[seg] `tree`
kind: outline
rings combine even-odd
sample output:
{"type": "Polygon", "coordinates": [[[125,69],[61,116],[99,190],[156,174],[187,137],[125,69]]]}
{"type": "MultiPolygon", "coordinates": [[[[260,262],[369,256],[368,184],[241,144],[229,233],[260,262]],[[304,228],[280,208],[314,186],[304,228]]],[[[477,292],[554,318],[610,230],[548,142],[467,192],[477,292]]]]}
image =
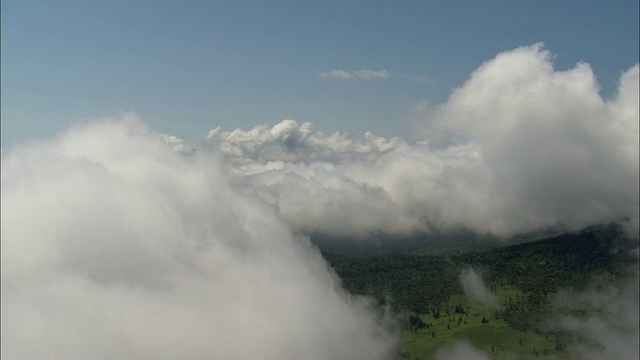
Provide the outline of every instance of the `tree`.
{"type": "Polygon", "coordinates": [[[440,313],[439,310],[433,309],[432,311],[432,315],[435,320],[436,320],[440,317],[440,313]]]}

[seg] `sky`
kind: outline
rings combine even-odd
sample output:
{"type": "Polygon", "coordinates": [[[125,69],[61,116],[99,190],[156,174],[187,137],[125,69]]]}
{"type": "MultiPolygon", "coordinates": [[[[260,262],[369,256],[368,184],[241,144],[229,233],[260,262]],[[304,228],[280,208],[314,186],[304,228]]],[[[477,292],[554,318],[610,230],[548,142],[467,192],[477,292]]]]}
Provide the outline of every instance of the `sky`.
{"type": "Polygon", "coordinates": [[[620,74],[638,61],[638,1],[628,0],[610,2],[594,1],[479,2],[475,1],[325,1],[316,3],[292,1],[263,2],[259,1],[58,1],[2,0],[2,148],[30,139],[51,136],[78,122],[134,111],[158,131],[178,136],[199,147],[208,131],[220,125],[224,130],[249,129],[259,124],[274,125],[287,118],[312,123],[324,133],[345,132],[358,134],[368,131],[384,136],[410,136],[414,130],[415,107],[445,103],[452,90],[461,86],[474,69],[500,52],[541,42],[553,53],[556,68],[569,69],[579,62],[589,63],[597,77],[603,97],[612,97],[620,74]]]}
{"type": "MultiPolygon", "coordinates": [[[[632,242],[631,253],[637,260],[640,223],[638,2],[526,2],[457,3],[443,2],[285,4],[194,2],[58,2],[2,1],[2,128],[0,220],[1,350],[2,358],[127,359],[392,359],[399,339],[397,319],[376,309],[369,299],[348,294],[309,236],[318,233],[363,247],[376,234],[401,242],[412,236],[466,231],[508,243],[517,235],[549,231],[577,231],[591,225],[619,222],[632,242]]],[[[575,343],[582,358],[638,359],[638,264],[620,284],[595,283],[586,292],[559,295],[603,310],[587,318],[545,318],[547,328],[565,330],[601,347],[595,349],[575,343]]],[[[490,307],[492,296],[475,269],[460,273],[467,296],[490,307]]],[[[485,359],[489,357],[460,342],[438,358],[485,359]]]]}

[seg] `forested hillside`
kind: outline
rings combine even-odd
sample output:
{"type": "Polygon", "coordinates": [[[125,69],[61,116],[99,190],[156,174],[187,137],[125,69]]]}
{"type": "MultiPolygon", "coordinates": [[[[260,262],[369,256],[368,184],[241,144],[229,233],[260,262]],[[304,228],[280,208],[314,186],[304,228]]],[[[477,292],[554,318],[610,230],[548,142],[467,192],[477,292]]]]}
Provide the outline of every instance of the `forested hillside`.
{"type": "Polygon", "coordinates": [[[496,284],[507,284],[517,287],[525,292],[546,293],[553,292],[559,287],[572,287],[581,288],[587,285],[592,276],[600,273],[621,274],[623,264],[627,261],[624,250],[629,241],[623,236],[621,228],[615,224],[592,227],[576,233],[571,233],[533,242],[499,248],[487,251],[466,253],[452,258],[455,263],[482,266],[489,271],[489,279],[496,284]]]}
{"type": "Polygon", "coordinates": [[[416,255],[419,251],[406,254],[395,254],[362,256],[328,253],[323,254],[342,280],[346,289],[355,294],[366,294],[374,297],[382,303],[392,302],[395,307],[418,312],[438,306],[452,295],[462,292],[457,278],[462,268],[472,266],[484,269],[487,281],[493,286],[509,285],[541,298],[561,287],[581,288],[587,285],[594,275],[601,274],[620,275],[625,264],[634,260],[626,258],[625,247],[629,245],[619,225],[611,224],[604,226],[595,226],[576,233],[570,233],[532,242],[454,255],[430,255],[430,253],[438,253],[437,249],[425,251],[423,255],[416,255]]]}
{"type": "Polygon", "coordinates": [[[436,248],[408,253],[364,256],[324,253],[325,257],[342,280],[344,287],[351,293],[371,296],[381,304],[392,309],[404,319],[403,349],[427,358],[435,351],[436,347],[459,338],[465,338],[491,352],[505,351],[511,354],[529,355],[568,356],[564,351],[568,340],[556,333],[540,334],[534,325],[550,311],[550,300],[559,289],[583,290],[597,277],[621,278],[630,265],[638,260],[627,256],[629,246],[638,246],[625,237],[620,226],[611,224],[591,227],[579,232],[565,234],[527,243],[481,250],[438,252],[436,248]],[[460,280],[460,272],[471,267],[481,272],[489,288],[497,297],[499,305],[492,309],[478,308],[464,296],[460,280]]]}

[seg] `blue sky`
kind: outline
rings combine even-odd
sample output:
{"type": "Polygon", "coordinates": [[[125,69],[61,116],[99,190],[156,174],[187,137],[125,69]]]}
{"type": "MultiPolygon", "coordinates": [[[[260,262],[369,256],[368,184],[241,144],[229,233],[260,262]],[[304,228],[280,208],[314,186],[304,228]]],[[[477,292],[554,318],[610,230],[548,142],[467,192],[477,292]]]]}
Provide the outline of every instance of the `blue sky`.
{"type": "Polygon", "coordinates": [[[358,133],[369,130],[384,136],[403,136],[412,131],[407,119],[412,108],[425,101],[434,106],[445,101],[453,88],[461,86],[474,69],[500,52],[542,41],[555,56],[556,69],[567,69],[582,61],[590,64],[598,78],[604,98],[612,96],[621,73],[638,62],[638,0],[594,1],[335,1],[310,2],[290,1],[54,1],[2,0],[2,147],[31,138],[51,136],[75,122],[97,117],[114,116],[123,111],[134,111],[156,130],[179,136],[196,146],[214,127],[248,129],[259,124],[273,125],[287,118],[313,122],[320,131],[358,133]],[[335,70],[350,74],[351,78],[328,76],[335,70]]]}

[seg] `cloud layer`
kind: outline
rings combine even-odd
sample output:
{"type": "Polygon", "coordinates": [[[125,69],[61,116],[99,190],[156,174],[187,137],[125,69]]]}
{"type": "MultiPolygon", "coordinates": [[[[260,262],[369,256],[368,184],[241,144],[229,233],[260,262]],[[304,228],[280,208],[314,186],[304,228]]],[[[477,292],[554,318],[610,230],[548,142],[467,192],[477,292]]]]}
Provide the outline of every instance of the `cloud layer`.
{"type": "Polygon", "coordinates": [[[148,129],[140,120],[130,115],[117,121],[101,122],[76,128],[51,141],[2,153],[2,357],[18,359],[85,359],[89,358],[120,359],[356,359],[385,357],[394,344],[394,338],[369,310],[367,302],[345,294],[317,251],[312,248],[306,238],[295,238],[266,205],[238,193],[229,185],[216,159],[208,154],[185,155],[171,148],[181,143],[148,129]]]}
{"type": "Polygon", "coordinates": [[[380,138],[368,132],[358,138],[338,133],[326,136],[314,129],[312,124],[286,120],[272,127],[259,126],[247,131],[214,129],[206,140],[226,159],[235,186],[262,198],[274,206],[281,217],[297,231],[366,236],[374,232],[401,234],[462,227],[503,236],[550,227],[578,229],[589,224],[630,219],[629,229],[636,233],[638,228],[638,65],[622,73],[616,98],[607,101],[599,95],[597,82],[589,66],[582,63],[560,72],[553,68],[552,55],[539,44],[502,53],[484,64],[441,106],[421,111],[424,131],[421,141],[380,138]]]}
{"type": "MultiPolygon", "coordinates": [[[[312,124],[286,120],[273,127],[259,126],[247,131],[237,129],[230,132],[214,129],[206,140],[226,159],[232,184],[244,192],[256,195],[272,205],[283,220],[298,232],[322,232],[341,237],[352,236],[365,238],[379,232],[398,235],[463,228],[504,237],[551,227],[576,230],[588,225],[613,221],[625,221],[630,235],[638,238],[638,117],[638,64],[622,73],[614,99],[602,99],[596,79],[588,64],[580,63],[571,69],[560,71],[553,68],[552,56],[540,43],[502,53],[480,66],[461,87],[455,90],[445,104],[431,109],[423,102],[418,113],[423,132],[418,141],[380,138],[370,133],[357,137],[337,133],[327,137],[314,129],[312,124]]],[[[613,317],[554,320],[554,324],[571,336],[581,337],[570,351],[588,358],[610,357],[637,358],[637,313],[637,291],[627,285],[623,292],[636,298],[618,297],[616,302],[610,295],[616,291],[579,295],[601,308],[608,298],[612,305],[604,307],[613,317]],[[614,310],[617,303],[629,316],[624,322],[614,310]],[[602,352],[582,346],[584,340],[602,346],[602,352]],[[598,338],[596,334],[604,329],[610,336],[598,338]]],[[[497,302],[476,272],[471,269],[461,275],[462,286],[472,299],[490,308],[497,302]]],[[[459,344],[439,354],[440,358],[488,358],[468,345],[459,344]]]]}

